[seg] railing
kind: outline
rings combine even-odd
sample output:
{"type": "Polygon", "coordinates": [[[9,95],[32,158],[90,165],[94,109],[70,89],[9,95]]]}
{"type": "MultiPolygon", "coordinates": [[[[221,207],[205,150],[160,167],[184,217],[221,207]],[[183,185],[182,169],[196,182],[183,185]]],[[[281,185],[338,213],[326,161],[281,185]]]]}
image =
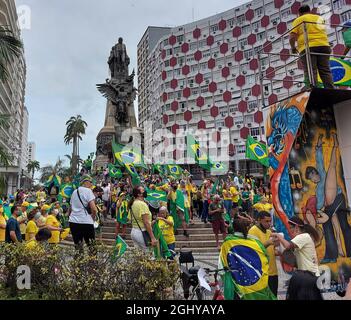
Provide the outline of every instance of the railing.
{"type": "MultiPolygon", "coordinates": [[[[294,28],[290,29],[281,35],[281,36],[262,47],[257,53],[258,67],[259,72],[258,75],[260,88],[261,102],[262,107],[265,108],[270,104],[267,100],[266,95],[275,94],[275,85],[280,82],[283,83],[282,87],[284,87],[284,81],[290,83],[290,85],[286,86],[287,92],[277,95],[279,101],[301,91],[303,85],[308,81],[313,87],[317,85],[317,79],[314,79],[314,75],[312,67],[311,55],[326,55],[331,57],[340,58],[345,56],[338,54],[311,53],[310,51],[307,28],[307,24],[319,24],[324,26],[327,33],[327,26],[335,30],[336,44],[340,44],[339,27],[348,28],[347,26],[336,24],[303,22],[294,28]],[[303,24],[305,52],[302,54],[292,54],[290,47],[288,48],[289,52],[282,55],[286,57],[286,62],[282,65],[274,68],[268,73],[263,71],[262,66],[262,59],[267,57],[269,61],[268,65],[272,67],[270,62],[273,56],[282,56],[281,52],[273,52],[274,45],[279,41],[281,45],[278,50],[287,49],[283,47],[285,43],[284,38],[291,33],[292,30],[295,29],[303,24]],[[302,57],[306,57],[306,66],[308,79],[297,80],[291,76],[296,72],[292,72],[293,69],[299,69],[298,62],[302,57]],[[268,46],[272,46],[272,50],[265,50],[268,46]],[[290,78],[286,78],[287,75],[292,77],[290,78]]],[[[299,75],[304,77],[304,73],[299,75]]]]}

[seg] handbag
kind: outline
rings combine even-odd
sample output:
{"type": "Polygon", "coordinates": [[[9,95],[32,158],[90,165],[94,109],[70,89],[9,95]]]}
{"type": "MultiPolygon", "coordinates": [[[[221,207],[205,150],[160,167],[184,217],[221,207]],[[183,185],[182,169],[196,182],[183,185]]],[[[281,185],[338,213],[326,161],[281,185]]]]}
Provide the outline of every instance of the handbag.
{"type": "Polygon", "coordinates": [[[83,207],[88,214],[91,215],[91,209],[88,205],[88,207],[84,206],[84,205],[80,196],[79,191],[79,187],[77,190],[77,194],[80,201],[83,207]]]}
{"type": "Polygon", "coordinates": [[[148,231],[145,230],[145,231],[142,230],[136,218],[135,217],[132,209],[130,209],[130,211],[138,226],[138,227],[142,233],[142,234],[144,241],[144,242],[146,246],[147,247],[151,246],[151,238],[148,232],[148,231]]]}

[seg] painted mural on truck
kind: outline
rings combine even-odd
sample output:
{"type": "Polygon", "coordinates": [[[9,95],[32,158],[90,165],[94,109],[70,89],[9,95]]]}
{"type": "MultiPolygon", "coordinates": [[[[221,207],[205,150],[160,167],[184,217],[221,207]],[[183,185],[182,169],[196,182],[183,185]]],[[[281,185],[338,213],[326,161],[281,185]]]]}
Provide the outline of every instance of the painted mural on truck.
{"type": "Polygon", "coordinates": [[[270,149],[270,166],[269,171],[274,205],[276,216],[275,226],[278,232],[282,232],[289,238],[289,227],[287,221],[291,216],[296,215],[316,229],[320,235],[320,241],[316,245],[320,267],[330,271],[334,282],[342,283],[345,274],[350,274],[351,256],[351,216],[347,206],[347,196],[343,171],[342,161],[339,148],[336,124],[332,105],[317,104],[318,108],[312,104],[308,104],[309,93],[301,93],[271,106],[266,121],[267,142],[270,149]]]}

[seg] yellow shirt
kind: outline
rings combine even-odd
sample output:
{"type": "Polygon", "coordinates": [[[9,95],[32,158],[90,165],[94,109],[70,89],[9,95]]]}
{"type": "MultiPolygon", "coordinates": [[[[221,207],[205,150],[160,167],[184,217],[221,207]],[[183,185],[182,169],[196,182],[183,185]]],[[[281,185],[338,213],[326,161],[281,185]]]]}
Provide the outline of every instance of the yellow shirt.
{"type": "Polygon", "coordinates": [[[297,34],[297,48],[300,53],[305,49],[304,33],[303,32],[304,28],[304,24],[301,22],[313,22],[311,23],[305,23],[307,31],[309,47],[326,46],[330,46],[326,30],[325,21],[321,16],[313,14],[304,14],[293,21],[292,25],[292,29],[291,33],[297,34]]]}
{"type": "Polygon", "coordinates": [[[18,223],[19,221],[20,225],[20,230],[21,234],[25,234],[26,232],[26,223],[24,222],[25,223],[20,223],[20,222],[24,220],[26,217],[27,219],[27,215],[26,210],[24,213],[23,211],[21,216],[17,218],[18,223]]]}
{"type": "Polygon", "coordinates": [[[223,199],[226,200],[232,200],[232,197],[231,192],[225,189],[224,188],[222,192],[223,196],[223,199]]]}
{"type": "Polygon", "coordinates": [[[36,235],[39,230],[36,224],[33,220],[32,220],[28,222],[27,225],[25,237],[25,241],[29,241],[29,235],[32,234],[36,235]]]}
{"type": "Polygon", "coordinates": [[[138,224],[142,230],[146,230],[145,227],[142,217],[142,216],[146,214],[151,225],[152,215],[148,206],[145,202],[139,200],[135,200],[133,203],[132,208],[131,207],[132,212],[131,216],[133,228],[139,229],[138,224]]]}
{"type": "Polygon", "coordinates": [[[270,212],[270,211],[273,207],[272,204],[268,203],[261,203],[259,202],[254,205],[253,204],[253,208],[254,208],[259,212],[263,211],[270,212]]]}
{"type": "Polygon", "coordinates": [[[40,202],[40,200],[45,200],[46,198],[46,193],[43,191],[37,191],[36,194],[37,202],[40,202]]]}
{"type": "Polygon", "coordinates": [[[233,186],[231,187],[230,188],[230,192],[232,195],[232,200],[235,204],[236,203],[239,201],[240,195],[238,194],[234,196],[234,194],[238,193],[237,189],[235,189],[237,188],[233,186]]]}
{"type": "Polygon", "coordinates": [[[173,225],[170,225],[163,221],[164,220],[159,220],[158,223],[158,225],[161,230],[165,240],[166,241],[168,245],[169,244],[175,243],[176,239],[175,240],[174,230],[173,226],[174,224],[174,221],[172,216],[168,216],[167,219],[169,221],[173,223],[173,224],[173,225]]]}
{"type": "Polygon", "coordinates": [[[174,203],[176,200],[176,192],[172,190],[170,193],[170,198],[174,203]]]}
{"type": "MultiPolygon", "coordinates": [[[[0,228],[0,242],[4,242],[5,240],[5,235],[6,229],[4,229],[0,228]]],[[[6,227],[6,221],[4,216],[2,215],[0,215],[0,224],[4,224],[6,227]]]]}
{"type": "MultiPolygon", "coordinates": [[[[277,269],[275,253],[274,247],[275,246],[271,245],[270,246],[266,248],[269,260],[269,269],[268,274],[269,276],[273,276],[278,275],[278,271],[277,269]]],[[[262,244],[266,243],[269,239],[271,235],[271,231],[270,230],[266,230],[265,234],[261,229],[256,226],[252,226],[254,227],[251,227],[248,234],[257,238],[262,244]]]]}
{"type": "Polygon", "coordinates": [[[28,241],[25,245],[26,248],[30,250],[31,250],[35,249],[38,245],[38,243],[35,239],[31,239],[33,240],[28,241]]]}
{"type": "MultiPolygon", "coordinates": [[[[46,224],[47,226],[60,227],[60,223],[55,216],[51,215],[49,215],[46,220],[46,224]]],[[[52,234],[51,238],[48,241],[48,243],[52,243],[56,244],[60,242],[60,231],[52,230],[50,230],[52,234]]]]}

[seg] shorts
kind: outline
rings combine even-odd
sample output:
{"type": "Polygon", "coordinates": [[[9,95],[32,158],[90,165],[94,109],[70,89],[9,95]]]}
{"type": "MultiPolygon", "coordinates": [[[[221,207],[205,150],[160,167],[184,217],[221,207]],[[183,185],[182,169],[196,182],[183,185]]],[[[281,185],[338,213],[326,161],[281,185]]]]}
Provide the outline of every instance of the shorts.
{"type": "Polygon", "coordinates": [[[219,219],[217,220],[211,221],[212,225],[213,232],[216,234],[222,233],[222,235],[226,231],[224,219],[219,219]]]}

